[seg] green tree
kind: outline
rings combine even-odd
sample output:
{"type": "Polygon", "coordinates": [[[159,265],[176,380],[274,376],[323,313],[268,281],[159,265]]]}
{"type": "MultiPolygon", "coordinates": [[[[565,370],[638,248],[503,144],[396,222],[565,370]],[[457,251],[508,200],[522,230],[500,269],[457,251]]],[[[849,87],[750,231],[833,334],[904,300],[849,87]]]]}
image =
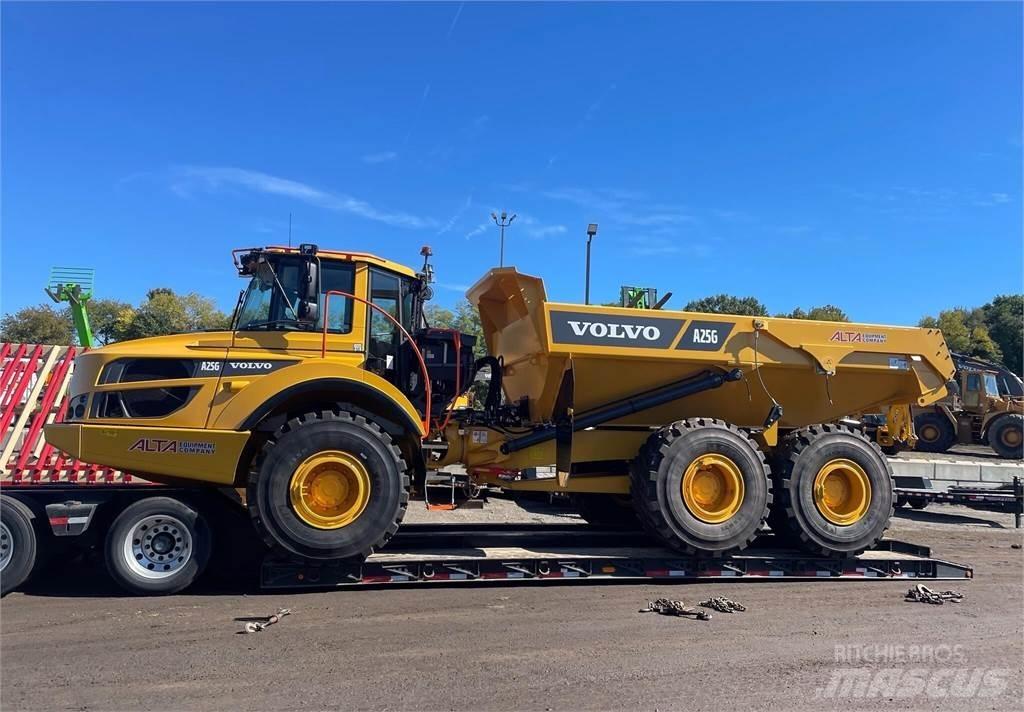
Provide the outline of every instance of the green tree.
{"type": "Polygon", "coordinates": [[[1024,315],[1024,294],[998,295],[982,308],[990,336],[1000,349],[1004,364],[1011,370],[1020,375],[1024,375],[1024,315]]]}
{"type": "Polygon", "coordinates": [[[975,327],[971,330],[970,343],[970,355],[991,361],[998,362],[1002,361],[1002,354],[999,347],[991,337],[988,330],[985,326],[980,325],[975,327]]]}
{"type": "Polygon", "coordinates": [[[134,314],[134,309],[129,303],[111,299],[92,299],[87,304],[87,311],[94,338],[100,346],[116,341],[119,335],[131,320],[134,314]]]}
{"type": "Polygon", "coordinates": [[[850,321],[848,315],[840,308],[831,304],[827,304],[822,306],[813,307],[808,311],[805,312],[802,308],[798,307],[791,312],[776,315],[783,318],[802,319],[823,321],[846,322],[850,321]]]}
{"type": "Polygon", "coordinates": [[[141,338],[169,334],[191,332],[201,330],[227,328],[230,317],[217,309],[213,301],[194,293],[178,295],[168,288],[159,288],[148,291],[146,300],[125,320],[118,320],[119,325],[114,334],[117,340],[141,338]]]}
{"type": "Polygon", "coordinates": [[[71,317],[67,308],[57,309],[49,304],[26,307],[12,314],[5,315],[0,321],[0,341],[8,342],[56,345],[71,345],[74,340],[74,331],[71,317]]]}
{"type": "Polygon", "coordinates": [[[992,339],[984,322],[984,310],[980,309],[971,310],[961,307],[941,311],[937,319],[933,317],[925,317],[919,322],[919,326],[940,329],[948,347],[952,351],[993,361],[1000,362],[1003,356],[999,345],[992,339]]]}
{"type": "Polygon", "coordinates": [[[427,304],[424,309],[425,316],[429,326],[437,328],[454,328],[455,320],[455,314],[450,310],[434,304],[427,304]]]}
{"type": "Polygon", "coordinates": [[[719,294],[688,302],[682,310],[710,313],[756,316],[765,316],[769,313],[766,306],[754,297],[740,297],[724,294],[719,294]]]}

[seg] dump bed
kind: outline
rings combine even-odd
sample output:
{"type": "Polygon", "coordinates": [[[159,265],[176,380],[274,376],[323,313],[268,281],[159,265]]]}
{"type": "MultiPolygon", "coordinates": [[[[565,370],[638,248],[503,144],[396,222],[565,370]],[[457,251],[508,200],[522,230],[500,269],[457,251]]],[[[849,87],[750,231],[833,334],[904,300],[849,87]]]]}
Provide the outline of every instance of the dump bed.
{"type": "Polygon", "coordinates": [[[620,420],[619,424],[660,424],[684,417],[716,417],[741,426],[761,426],[774,401],[784,406],[781,427],[795,427],[836,420],[851,413],[870,412],[895,403],[925,405],[944,397],[946,381],[955,373],[953,361],[939,330],[932,329],[658,310],[644,310],[547,302],[543,281],[510,268],[492,269],[467,292],[468,299],[478,308],[489,352],[504,358],[504,390],[510,402],[529,397],[531,420],[543,421],[551,418],[566,369],[572,369],[574,386],[572,406],[577,413],[671,383],[709,369],[741,369],[745,378],[716,389],[634,414],[620,420]]]}

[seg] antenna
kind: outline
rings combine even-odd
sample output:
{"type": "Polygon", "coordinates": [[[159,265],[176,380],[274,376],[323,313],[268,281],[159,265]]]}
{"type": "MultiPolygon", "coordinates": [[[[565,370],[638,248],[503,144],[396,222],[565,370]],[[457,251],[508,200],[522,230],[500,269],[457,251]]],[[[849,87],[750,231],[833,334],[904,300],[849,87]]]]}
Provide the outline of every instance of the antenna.
{"type": "Polygon", "coordinates": [[[292,242],[292,214],[293,213],[289,212],[289,218],[288,241],[288,245],[290,249],[292,242]]]}

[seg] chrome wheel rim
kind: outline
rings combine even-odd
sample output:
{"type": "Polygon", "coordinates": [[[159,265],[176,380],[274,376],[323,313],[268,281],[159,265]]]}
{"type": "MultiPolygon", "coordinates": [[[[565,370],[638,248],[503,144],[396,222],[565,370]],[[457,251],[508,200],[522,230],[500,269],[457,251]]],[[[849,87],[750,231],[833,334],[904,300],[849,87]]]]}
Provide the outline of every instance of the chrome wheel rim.
{"type": "Polygon", "coordinates": [[[5,523],[0,522],[0,571],[3,571],[9,563],[14,553],[14,541],[9,528],[5,523]]]}
{"type": "Polygon", "coordinates": [[[193,549],[193,540],[189,529],[177,518],[166,515],[151,515],[136,522],[124,540],[122,549],[125,562],[134,573],[146,579],[158,580],[171,577],[187,565],[191,558],[193,549]]]}

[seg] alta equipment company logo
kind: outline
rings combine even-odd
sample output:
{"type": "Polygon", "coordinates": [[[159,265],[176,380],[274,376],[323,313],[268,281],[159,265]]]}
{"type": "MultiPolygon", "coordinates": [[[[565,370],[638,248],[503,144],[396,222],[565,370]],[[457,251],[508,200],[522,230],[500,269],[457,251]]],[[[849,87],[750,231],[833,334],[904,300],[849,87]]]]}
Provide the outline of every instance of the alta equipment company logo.
{"type": "Polygon", "coordinates": [[[846,343],[885,343],[887,339],[886,334],[876,333],[836,330],[829,339],[831,342],[846,343]]]}

